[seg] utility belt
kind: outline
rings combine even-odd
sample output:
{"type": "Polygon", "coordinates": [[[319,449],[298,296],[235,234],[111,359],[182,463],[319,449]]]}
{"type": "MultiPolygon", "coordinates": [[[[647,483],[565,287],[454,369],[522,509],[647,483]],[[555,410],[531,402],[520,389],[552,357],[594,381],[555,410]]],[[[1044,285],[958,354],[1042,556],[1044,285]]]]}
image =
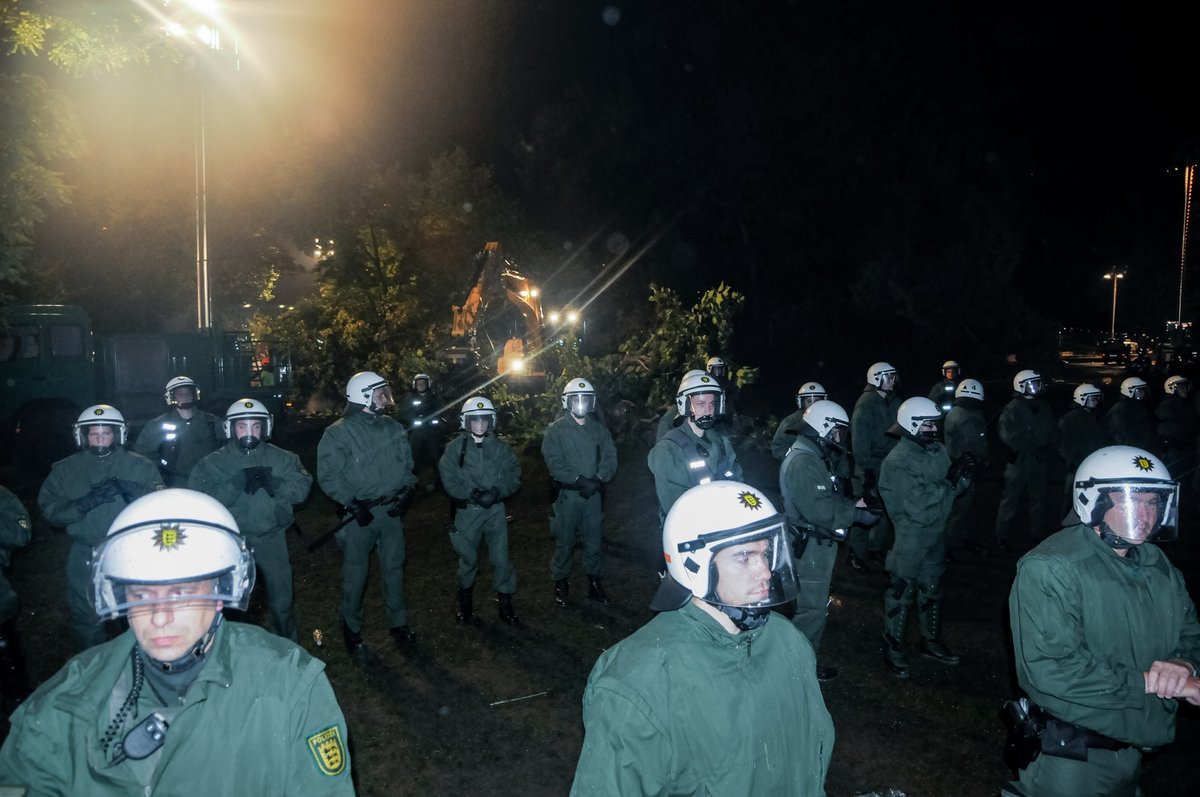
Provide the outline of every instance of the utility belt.
{"type": "MultiPolygon", "coordinates": [[[[581,486],[573,482],[568,483],[549,478],[550,496],[550,502],[554,503],[557,499],[561,491],[569,491],[580,492],[581,486]]],[[[606,495],[606,484],[602,481],[595,494],[600,494],[602,501],[606,495]]]]}
{"type": "Polygon", "coordinates": [[[1009,731],[1006,743],[1006,760],[1016,770],[1024,770],[1040,753],[1085,762],[1091,749],[1118,751],[1133,747],[1130,743],[1120,741],[1083,727],[1056,718],[1025,698],[1005,703],[1003,713],[1009,731]]]}

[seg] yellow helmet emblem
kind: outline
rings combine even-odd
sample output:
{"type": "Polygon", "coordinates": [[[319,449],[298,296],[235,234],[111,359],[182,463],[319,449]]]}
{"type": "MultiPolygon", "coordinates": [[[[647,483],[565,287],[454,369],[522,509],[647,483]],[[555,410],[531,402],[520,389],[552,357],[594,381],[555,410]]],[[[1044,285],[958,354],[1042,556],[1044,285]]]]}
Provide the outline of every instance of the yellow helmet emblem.
{"type": "Polygon", "coordinates": [[[1154,470],[1154,464],[1149,458],[1143,455],[1134,457],[1133,462],[1134,466],[1140,470],[1148,472],[1154,470]]]}
{"type": "Polygon", "coordinates": [[[177,549],[183,545],[187,537],[186,532],[177,524],[163,524],[155,533],[153,539],[153,543],[158,550],[163,551],[172,551],[177,549]]]}
{"type": "Polygon", "coordinates": [[[738,499],[743,506],[749,509],[757,510],[762,508],[763,504],[761,498],[756,494],[748,491],[744,491],[738,494],[738,499]]]}

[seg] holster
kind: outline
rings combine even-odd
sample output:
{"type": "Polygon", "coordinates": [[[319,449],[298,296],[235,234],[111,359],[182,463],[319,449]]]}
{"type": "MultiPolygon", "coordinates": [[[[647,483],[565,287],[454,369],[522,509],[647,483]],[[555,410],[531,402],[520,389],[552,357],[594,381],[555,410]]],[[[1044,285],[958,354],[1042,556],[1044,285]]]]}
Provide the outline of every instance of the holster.
{"type": "Polygon", "coordinates": [[[1006,763],[1015,773],[1028,767],[1042,751],[1042,743],[1041,739],[1044,726],[1043,718],[1034,706],[1025,698],[1005,702],[1001,713],[1008,730],[1005,745],[1004,758],[1006,763]]]}
{"type": "Polygon", "coordinates": [[[793,557],[798,560],[801,559],[809,544],[810,536],[807,529],[790,524],[788,525],[793,557]]]}

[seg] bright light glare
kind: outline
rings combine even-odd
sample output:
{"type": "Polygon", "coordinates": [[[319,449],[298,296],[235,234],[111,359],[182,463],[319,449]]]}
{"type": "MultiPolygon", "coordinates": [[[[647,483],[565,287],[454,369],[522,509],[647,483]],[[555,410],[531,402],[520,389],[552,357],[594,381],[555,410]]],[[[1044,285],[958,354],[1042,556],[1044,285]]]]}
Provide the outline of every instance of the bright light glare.
{"type": "Polygon", "coordinates": [[[164,24],[165,32],[169,35],[177,37],[182,37],[186,35],[186,31],[180,23],[174,21],[170,21],[164,24]]]}
{"type": "Polygon", "coordinates": [[[579,319],[579,314],[574,311],[570,311],[567,315],[567,321],[572,324],[577,323],[579,319]]]}
{"type": "Polygon", "coordinates": [[[219,5],[217,0],[182,0],[184,5],[201,14],[211,19],[216,19],[219,15],[219,5]]]}
{"type": "Polygon", "coordinates": [[[561,318],[560,314],[556,311],[551,311],[548,316],[550,323],[555,324],[559,323],[561,318]]]}
{"type": "Polygon", "coordinates": [[[525,363],[523,359],[515,358],[509,364],[508,372],[515,373],[522,373],[525,369],[525,363]]]}

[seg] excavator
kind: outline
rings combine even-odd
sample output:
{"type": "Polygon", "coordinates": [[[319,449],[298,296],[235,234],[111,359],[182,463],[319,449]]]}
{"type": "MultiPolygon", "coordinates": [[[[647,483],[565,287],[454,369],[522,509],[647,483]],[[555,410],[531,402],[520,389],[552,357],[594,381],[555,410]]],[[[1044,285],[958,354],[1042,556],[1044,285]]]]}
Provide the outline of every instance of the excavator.
{"type": "Polygon", "coordinates": [[[499,242],[488,242],[475,257],[477,267],[474,283],[462,305],[452,305],[451,345],[444,352],[452,368],[461,369],[475,366],[490,374],[521,386],[531,386],[545,379],[545,371],[539,366],[537,357],[544,347],[543,313],[538,287],[506,258],[499,242]]]}

